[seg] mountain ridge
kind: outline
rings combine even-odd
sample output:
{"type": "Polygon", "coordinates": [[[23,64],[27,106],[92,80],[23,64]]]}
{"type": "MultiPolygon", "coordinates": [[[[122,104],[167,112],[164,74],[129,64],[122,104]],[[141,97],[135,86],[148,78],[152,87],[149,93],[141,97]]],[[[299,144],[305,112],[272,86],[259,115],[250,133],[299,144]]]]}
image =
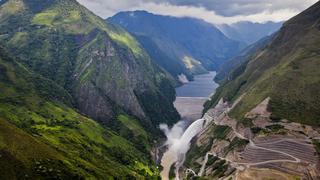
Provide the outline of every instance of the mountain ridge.
{"type": "Polygon", "coordinates": [[[317,78],[318,76],[314,68],[318,67],[316,45],[319,39],[316,38],[319,33],[317,29],[318,23],[317,19],[320,17],[318,11],[320,3],[318,3],[286,22],[279,32],[273,38],[270,44],[257,55],[251,58],[248,64],[241,72],[239,76],[231,79],[221,86],[214,97],[214,102],[223,97],[227,100],[233,101],[243,93],[247,92],[239,106],[235,108],[234,113],[238,118],[244,115],[245,112],[263,100],[267,96],[271,96],[270,108],[275,114],[273,115],[300,122],[309,123],[315,125],[319,124],[316,117],[318,117],[316,108],[317,104],[313,99],[318,97],[316,89],[319,87],[317,78]],[[304,107],[300,106],[298,102],[303,103],[304,107]],[[257,100],[253,100],[254,96],[257,100]]]}
{"type": "MultiPolygon", "coordinates": [[[[7,34],[2,39],[6,47],[13,52],[27,65],[32,69],[49,78],[68,89],[72,95],[76,97],[79,108],[94,118],[100,119],[107,118],[111,118],[113,113],[112,106],[108,101],[113,101],[126,110],[141,118],[146,118],[147,116],[142,108],[138,99],[141,95],[143,91],[147,91],[167,103],[167,107],[171,107],[170,111],[174,111],[172,105],[168,102],[174,100],[174,90],[169,84],[167,91],[166,98],[159,89],[161,83],[170,83],[165,73],[152,63],[149,57],[139,46],[135,39],[122,29],[111,24],[106,24],[99,18],[83,7],[75,1],[66,2],[64,1],[49,1],[54,5],[46,7],[41,12],[39,4],[31,4],[35,1],[9,1],[2,6],[10,6],[10,3],[18,3],[20,9],[12,9],[22,12],[6,17],[9,13],[3,15],[2,21],[1,34],[7,34]],[[100,98],[97,102],[101,108],[95,108],[88,106],[93,102],[95,98],[100,98]],[[39,13],[34,14],[32,9],[27,9],[29,2],[39,13]],[[24,23],[31,22],[31,24],[8,23],[14,19],[24,23]],[[28,48],[34,48],[37,53],[25,50],[28,48]],[[102,76],[111,82],[101,81],[102,76]],[[100,59],[105,61],[98,61],[93,59],[100,59]],[[150,76],[143,76],[149,72],[150,76]],[[106,113],[100,114],[103,109],[106,113]],[[96,46],[100,43],[103,46],[96,46]],[[68,13],[60,13],[58,12],[70,12],[68,13]],[[42,59],[47,59],[47,61],[42,61],[42,59]],[[127,72],[123,70],[127,67],[127,72]],[[15,28],[9,31],[9,28],[15,28]],[[31,40],[30,35],[34,37],[31,40]],[[19,15],[23,13],[23,17],[19,15]]],[[[171,114],[177,117],[177,113],[171,114]]]]}
{"type": "Polygon", "coordinates": [[[218,29],[219,29],[228,37],[236,40],[245,42],[248,45],[250,45],[265,37],[265,36],[269,36],[279,30],[284,22],[274,22],[270,21],[262,23],[254,23],[246,21],[242,21],[228,25],[226,24],[217,25],[218,29]]]}
{"type": "Polygon", "coordinates": [[[0,134],[1,144],[0,154],[5,163],[0,163],[1,177],[5,179],[28,177],[33,178],[77,178],[110,177],[114,176],[118,177],[125,176],[142,177],[148,174],[139,175],[134,173],[137,169],[138,164],[132,161],[128,161],[125,156],[135,159],[143,167],[148,169],[148,165],[152,166],[144,153],[143,149],[147,148],[149,139],[139,138],[142,150],[137,149],[136,145],[120,136],[115,132],[103,126],[83,115],[70,105],[71,96],[62,94],[64,90],[53,82],[29,70],[9,56],[3,48],[0,48],[0,66],[1,70],[0,89],[0,122],[2,130],[0,134]],[[7,167],[9,162],[12,162],[14,166],[7,167]],[[117,147],[117,152],[112,148],[117,147]],[[135,153],[135,155],[128,155],[131,153],[135,153]],[[124,156],[121,159],[119,155],[124,156]]]}
{"type": "Polygon", "coordinates": [[[190,178],[217,179],[265,179],[271,177],[275,179],[319,179],[320,133],[319,125],[320,76],[319,71],[320,63],[319,59],[320,25],[320,1],[286,22],[280,30],[264,42],[255,45],[244,52],[244,56],[235,57],[233,64],[227,66],[233,66],[233,70],[227,74],[211,100],[207,102],[203,117],[205,121],[201,131],[195,139],[187,155],[181,176],[190,178]]]}
{"type": "Polygon", "coordinates": [[[6,169],[8,173],[2,172],[0,177],[4,179],[12,179],[27,176],[33,178],[75,178],[79,179],[94,178],[128,178],[159,177],[159,171],[156,167],[151,154],[155,143],[161,138],[162,134],[158,127],[160,123],[172,124],[178,120],[179,116],[172,103],[175,98],[174,83],[167,73],[154,63],[133,36],[118,26],[107,23],[74,0],[67,1],[59,0],[6,0],[0,7],[0,71],[0,122],[9,129],[4,133],[0,133],[0,155],[19,167],[10,166],[6,167],[5,163],[0,163],[1,171],[6,169]],[[2,140],[9,135],[20,136],[16,140],[25,148],[21,142],[25,141],[36,145],[35,141],[39,142],[39,149],[44,143],[47,147],[34,151],[44,156],[29,155],[29,148],[25,151],[18,151],[14,145],[2,140]],[[55,156],[50,155],[52,151],[57,152],[55,156]]]}
{"type": "Polygon", "coordinates": [[[157,64],[168,70],[174,77],[181,74],[185,74],[190,79],[194,73],[195,74],[206,72],[205,70],[215,70],[226,60],[238,51],[243,47],[242,43],[230,39],[212,25],[201,20],[190,18],[180,18],[169,16],[156,15],[145,11],[135,11],[131,12],[121,12],[112,17],[107,19],[107,21],[118,24],[124,28],[139,39],[140,42],[153,58],[157,64]],[[176,72],[172,71],[166,64],[170,63],[173,60],[177,67],[181,67],[176,72]],[[162,60],[162,58],[157,58],[157,54],[154,53],[160,53],[162,57],[169,57],[169,60],[162,60]],[[156,52],[153,51],[156,46],[157,48],[156,52]],[[153,49],[148,48],[152,45],[153,49]]]}

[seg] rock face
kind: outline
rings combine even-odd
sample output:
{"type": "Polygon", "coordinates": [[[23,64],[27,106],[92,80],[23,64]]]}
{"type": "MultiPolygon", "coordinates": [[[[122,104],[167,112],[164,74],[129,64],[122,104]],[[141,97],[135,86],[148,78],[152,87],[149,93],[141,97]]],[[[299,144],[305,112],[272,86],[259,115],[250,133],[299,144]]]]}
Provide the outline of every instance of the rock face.
{"type": "Polygon", "coordinates": [[[121,12],[110,18],[107,21],[119,24],[121,26],[134,35],[157,63],[169,72],[175,77],[181,74],[185,74],[189,76],[193,74],[197,74],[205,72],[205,69],[210,70],[217,70],[219,66],[242,49],[244,47],[243,43],[233,40],[228,38],[214,26],[203,21],[190,18],[178,18],[167,16],[156,15],[143,11],[137,11],[133,12],[121,12]]]}
{"type": "Polygon", "coordinates": [[[265,99],[270,96],[270,102],[268,107],[272,113],[274,117],[289,119],[289,120],[312,125],[319,125],[320,111],[319,107],[320,89],[320,75],[318,70],[319,66],[319,35],[320,3],[318,2],[310,8],[293,18],[287,21],[281,29],[273,38],[268,45],[259,50],[237,68],[230,73],[236,74],[228,77],[220,87],[210,103],[207,103],[207,107],[217,103],[222,97],[229,101],[233,101],[243,94],[241,101],[237,107],[235,107],[231,113],[234,117],[241,118],[249,111],[265,99]]]}
{"type": "Polygon", "coordinates": [[[85,116],[72,106],[73,99],[67,91],[53,81],[42,76],[30,70],[20,63],[0,46],[0,141],[1,145],[0,150],[0,179],[23,179],[27,178],[36,179],[83,179],[87,178],[100,179],[112,179],[116,177],[122,179],[139,179],[147,177],[158,178],[158,169],[150,163],[151,158],[149,153],[153,135],[144,129],[141,123],[123,112],[112,121],[118,126],[107,127],[85,116]],[[140,170],[145,168],[147,172],[140,170]]]}
{"type": "Polygon", "coordinates": [[[204,116],[207,121],[212,122],[199,134],[187,156],[184,169],[187,174],[182,174],[190,177],[195,176],[199,176],[210,179],[222,178],[229,179],[261,179],[265,178],[267,174],[272,175],[276,179],[289,179],[294,177],[298,177],[304,179],[319,179],[319,155],[316,150],[320,139],[319,129],[317,128],[296,123],[288,123],[285,119],[276,121],[272,120],[268,111],[267,106],[269,99],[266,99],[248,113],[245,120],[238,120],[230,117],[229,113],[232,107],[218,105],[214,108],[210,109],[204,116]],[[189,173],[191,168],[194,174],[189,173]],[[251,174],[253,170],[255,173],[251,174]]]}
{"type": "Polygon", "coordinates": [[[173,81],[165,71],[152,62],[148,54],[143,50],[135,39],[120,27],[107,23],[73,0],[7,0],[0,3],[0,142],[0,179],[115,179],[141,179],[146,178],[155,179],[159,178],[159,171],[152,161],[150,153],[153,145],[161,136],[158,126],[161,123],[173,124],[180,118],[173,105],[175,94],[173,86],[173,81]]]}
{"type": "MultiPolygon", "coordinates": [[[[276,179],[290,179],[294,178],[309,179],[319,179],[319,150],[320,140],[319,119],[320,75],[318,70],[320,66],[319,61],[319,41],[320,33],[319,29],[320,7],[320,1],[295,17],[286,22],[279,32],[274,36],[268,45],[259,49],[245,62],[237,68],[224,80],[211,101],[206,104],[208,110],[203,118],[212,119],[213,123],[206,128],[198,137],[188,154],[185,165],[185,169],[192,169],[195,173],[209,179],[221,178],[232,179],[263,179],[270,176],[276,179]],[[216,116],[221,99],[225,99],[228,106],[220,116],[216,116]]],[[[195,176],[189,173],[188,176],[195,176]]]]}
{"type": "Polygon", "coordinates": [[[45,3],[26,0],[9,0],[1,6],[0,26],[1,43],[20,58],[21,62],[34,71],[52,80],[70,92],[74,98],[75,104],[81,112],[97,120],[107,123],[120,112],[123,111],[144,120],[149,125],[156,127],[160,121],[171,124],[180,117],[172,105],[175,95],[172,81],[165,72],[152,63],[150,58],[135,39],[122,29],[111,24],[106,23],[101,19],[90,12],[75,1],[49,0],[45,3]],[[144,95],[151,97],[153,106],[149,106],[148,101],[144,100],[144,95]],[[160,109],[159,114],[154,112],[160,109]]]}
{"type": "Polygon", "coordinates": [[[139,104],[139,102],[134,93],[134,89],[142,92],[153,87],[149,86],[154,82],[143,75],[144,71],[139,65],[133,54],[126,50],[120,48],[109,38],[107,34],[103,34],[98,41],[102,41],[100,45],[87,46],[78,56],[82,66],[77,71],[80,78],[80,83],[76,87],[75,94],[78,96],[80,108],[83,112],[88,112],[95,118],[103,120],[104,118],[109,116],[109,119],[113,114],[109,112],[113,110],[115,104],[127,111],[140,118],[147,118],[143,110],[139,104]],[[86,73],[90,73],[86,79],[81,79],[86,73]]]}

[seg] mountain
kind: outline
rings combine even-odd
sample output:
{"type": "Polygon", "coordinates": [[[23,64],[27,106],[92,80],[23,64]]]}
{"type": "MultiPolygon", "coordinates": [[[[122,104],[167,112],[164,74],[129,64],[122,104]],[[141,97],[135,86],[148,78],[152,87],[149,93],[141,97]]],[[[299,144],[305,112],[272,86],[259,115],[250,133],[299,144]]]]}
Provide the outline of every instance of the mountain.
{"type": "Polygon", "coordinates": [[[155,126],[159,122],[159,118],[165,122],[175,118],[177,114],[171,104],[174,98],[174,90],[165,72],[153,64],[146,52],[141,48],[138,42],[124,30],[111,24],[107,24],[99,18],[74,1],[51,0],[43,1],[26,0],[24,1],[9,1],[1,6],[0,32],[1,36],[1,44],[14,54],[24,65],[47,78],[51,79],[64,88],[73,96],[80,111],[95,119],[107,121],[113,117],[121,109],[142,119],[150,117],[155,126]],[[153,106],[147,105],[146,96],[153,100],[153,106]]]}
{"type": "Polygon", "coordinates": [[[126,133],[131,134],[132,138],[126,138],[122,137],[116,132],[99,124],[95,121],[83,115],[76,109],[72,107],[72,98],[67,91],[51,80],[29,70],[15,59],[10,56],[3,48],[0,48],[0,130],[0,152],[1,160],[0,165],[1,179],[78,179],[91,178],[134,177],[157,176],[152,172],[157,172],[152,165],[149,159],[148,153],[145,153],[149,147],[148,138],[151,137],[141,126],[137,120],[131,118],[125,114],[118,116],[120,122],[126,124],[122,128],[126,133]],[[141,127],[134,129],[130,127],[141,127]]]}
{"type": "Polygon", "coordinates": [[[263,23],[254,23],[246,21],[242,21],[229,25],[225,24],[219,25],[216,26],[228,37],[232,39],[244,42],[249,45],[253,44],[254,43],[263,38],[272,34],[280,29],[283,23],[284,22],[271,22],[271,21],[263,23]]]}
{"type": "Polygon", "coordinates": [[[209,104],[216,104],[219,99],[223,97],[228,101],[233,101],[242,95],[243,96],[238,106],[236,106],[232,112],[234,116],[240,118],[247,112],[268,97],[271,97],[269,108],[275,116],[311,125],[319,125],[320,111],[318,102],[320,96],[320,92],[319,65],[319,54],[318,47],[320,39],[319,36],[320,3],[318,2],[312,7],[295,17],[286,22],[279,32],[275,35],[268,46],[260,52],[251,58],[241,70],[239,68],[233,71],[239,71],[237,76],[232,79],[230,79],[221,86],[209,104]]]}
{"type": "Polygon", "coordinates": [[[243,68],[245,68],[246,64],[250,59],[253,56],[260,52],[265,47],[269,44],[273,37],[273,35],[269,36],[267,36],[252,44],[247,47],[241,51],[234,57],[228,61],[223,64],[219,69],[217,74],[215,77],[215,81],[218,82],[222,83],[221,81],[225,79],[231,79],[239,75],[236,73],[243,68]],[[236,69],[238,71],[233,71],[236,69]],[[242,68],[239,67],[241,66],[242,68]]]}
{"type": "Polygon", "coordinates": [[[155,61],[158,64],[169,72],[175,77],[178,75],[183,74],[190,78],[194,74],[204,73],[207,70],[217,70],[221,64],[241,50],[244,46],[242,43],[228,38],[214,26],[201,20],[189,18],[179,18],[168,16],[164,16],[152,14],[145,11],[135,11],[133,12],[121,12],[112,17],[107,19],[107,22],[111,22],[121,26],[135,36],[155,61]]]}
{"type": "Polygon", "coordinates": [[[267,179],[271,177],[275,179],[320,179],[320,103],[320,53],[319,49],[320,43],[320,1],[298,15],[287,21],[279,31],[263,43],[258,43],[252,52],[248,51],[242,60],[236,62],[243,62],[234,67],[223,81],[213,97],[207,103],[203,118],[189,126],[188,132],[201,130],[193,141],[181,170],[181,177],[205,179],[267,179]]]}
{"type": "Polygon", "coordinates": [[[147,176],[158,177],[158,171],[151,159],[150,152],[155,141],[162,137],[158,125],[162,123],[174,124],[179,118],[179,116],[172,103],[175,99],[174,82],[167,73],[154,63],[136,40],[128,32],[117,26],[107,23],[73,0],[7,0],[1,2],[0,11],[0,42],[1,46],[0,63],[0,123],[5,126],[0,133],[0,156],[6,159],[0,163],[1,168],[1,179],[18,179],[22,177],[41,178],[96,178],[101,179],[114,177],[138,179],[147,176]]]}

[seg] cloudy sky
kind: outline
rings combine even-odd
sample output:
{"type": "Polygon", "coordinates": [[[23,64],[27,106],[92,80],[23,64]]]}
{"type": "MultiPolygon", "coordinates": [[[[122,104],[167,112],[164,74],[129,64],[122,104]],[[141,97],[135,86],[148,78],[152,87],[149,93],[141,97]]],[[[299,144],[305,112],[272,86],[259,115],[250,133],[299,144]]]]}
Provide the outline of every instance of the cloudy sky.
{"type": "Polygon", "coordinates": [[[230,24],[235,22],[242,21],[260,22],[273,21],[277,22],[287,20],[310,6],[319,0],[77,0],[82,4],[98,15],[104,18],[110,17],[118,12],[122,11],[145,10],[156,14],[165,15],[169,15],[179,17],[193,17],[202,19],[210,23],[217,24],[226,23],[230,24]]]}

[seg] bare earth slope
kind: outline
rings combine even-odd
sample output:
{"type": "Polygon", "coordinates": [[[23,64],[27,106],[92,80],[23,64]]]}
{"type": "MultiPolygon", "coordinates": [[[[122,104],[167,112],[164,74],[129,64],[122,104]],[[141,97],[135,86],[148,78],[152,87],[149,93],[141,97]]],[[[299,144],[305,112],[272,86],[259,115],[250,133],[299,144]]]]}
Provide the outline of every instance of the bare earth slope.
{"type": "Polygon", "coordinates": [[[238,75],[225,80],[211,100],[206,105],[208,110],[203,118],[212,123],[198,136],[189,152],[182,174],[190,177],[195,176],[200,176],[206,179],[263,179],[268,178],[279,179],[319,179],[320,169],[319,163],[320,131],[319,127],[320,119],[320,73],[320,55],[319,49],[320,35],[320,1],[316,4],[287,22],[266,47],[261,49],[247,62],[236,70],[238,75]]]}
{"type": "Polygon", "coordinates": [[[268,107],[272,112],[274,116],[312,125],[319,125],[320,113],[320,73],[319,69],[320,65],[319,56],[320,29],[319,31],[320,21],[320,4],[319,2],[287,22],[275,36],[269,45],[263,49],[242,66],[236,69],[238,76],[229,79],[222,84],[213,98],[212,101],[207,103],[207,107],[214,105],[222,98],[232,102],[242,95],[244,95],[240,102],[231,113],[232,117],[243,118],[246,113],[268,97],[272,98],[268,107]]]}

